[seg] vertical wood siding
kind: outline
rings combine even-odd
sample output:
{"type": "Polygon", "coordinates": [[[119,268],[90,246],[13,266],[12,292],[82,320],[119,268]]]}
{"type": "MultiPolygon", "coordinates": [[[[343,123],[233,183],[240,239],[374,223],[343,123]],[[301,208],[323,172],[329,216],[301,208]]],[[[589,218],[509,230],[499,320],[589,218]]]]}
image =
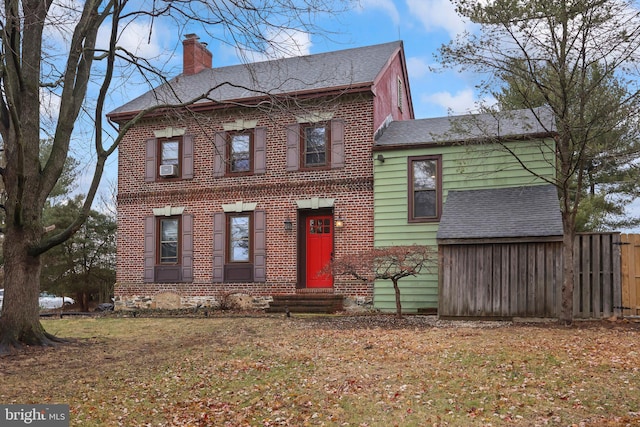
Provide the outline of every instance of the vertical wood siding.
{"type": "MultiPolygon", "coordinates": [[[[488,317],[501,318],[524,317],[546,317],[555,318],[559,315],[562,280],[562,253],[561,242],[541,243],[503,243],[440,245],[440,303],[438,312],[441,317],[488,317]]],[[[620,235],[616,233],[586,233],[577,235],[574,244],[574,318],[599,319],[621,314],[620,309],[622,301],[620,235]]]]}
{"type": "Polygon", "coordinates": [[[561,264],[556,262],[561,256],[561,242],[546,242],[542,243],[502,243],[459,245],[440,245],[441,298],[438,312],[441,317],[486,317],[501,318],[524,317],[556,317],[556,312],[562,278],[561,264]]]}

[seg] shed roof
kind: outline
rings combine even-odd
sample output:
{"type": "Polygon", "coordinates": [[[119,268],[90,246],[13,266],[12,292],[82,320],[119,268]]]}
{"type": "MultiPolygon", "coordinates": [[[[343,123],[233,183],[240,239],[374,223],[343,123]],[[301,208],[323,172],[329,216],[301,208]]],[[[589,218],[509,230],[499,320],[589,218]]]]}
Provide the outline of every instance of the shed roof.
{"type": "Polygon", "coordinates": [[[498,138],[504,139],[530,137],[537,137],[554,134],[555,126],[551,111],[547,108],[542,107],[534,109],[527,109],[489,113],[464,115],[391,122],[378,138],[375,143],[375,147],[390,147],[421,144],[439,144],[498,138]]]}
{"type": "Polygon", "coordinates": [[[528,186],[490,189],[449,191],[447,197],[437,234],[437,239],[473,239],[541,237],[562,236],[563,231],[561,214],[556,187],[550,185],[528,186]]]}
{"type": "Polygon", "coordinates": [[[179,75],[168,82],[113,110],[108,115],[112,117],[129,113],[137,112],[156,105],[185,103],[211,91],[208,97],[197,102],[196,105],[217,102],[234,101],[251,98],[305,92],[323,91],[331,89],[344,90],[361,87],[371,87],[390,60],[404,46],[400,40],[388,43],[317,54],[215,68],[209,68],[192,75],[179,75]]]}

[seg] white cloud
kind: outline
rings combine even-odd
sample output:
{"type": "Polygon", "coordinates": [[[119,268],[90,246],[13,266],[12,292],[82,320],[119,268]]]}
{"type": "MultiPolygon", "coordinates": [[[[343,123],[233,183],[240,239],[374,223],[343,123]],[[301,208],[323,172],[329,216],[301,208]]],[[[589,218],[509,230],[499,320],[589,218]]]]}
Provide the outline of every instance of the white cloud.
{"type": "Polygon", "coordinates": [[[427,75],[430,71],[428,63],[422,58],[418,57],[407,57],[407,67],[410,79],[410,80],[415,79],[421,78],[427,75]]]}
{"type": "Polygon", "coordinates": [[[55,47],[63,52],[68,50],[68,44],[71,38],[74,29],[80,19],[83,8],[83,2],[76,0],[54,0],[51,5],[47,14],[43,40],[51,47],[55,47]]]}
{"type": "Polygon", "coordinates": [[[455,114],[459,114],[471,112],[475,109],[475,99],[473,90],[467,88],[454,94],[445,91],[423,96],[423,101],[432,103],[440,106],[455,114]]]}
{"type": "Polygon", "coordinates": [[[246,62],[257,62],[266,60],[284,58],[298,56],[309,55],[312,45],[310,33],[292,29],[273,28],[265,33],[266,46],[263,52],[252,51],[237,47],[237,55],[246,62]]]}
{"type": "Polygon", "coordinates": [[[495,106],[497,102],[495,98],[489,96],[485,98],[478,99],[472,88],[467,88],[454,93],[443,91],[431,94],[426,94],[421,97],[422,102],[434,104],[445,109],[452,114],[459,114],[476,113],[480,111],[481,107],[491,107],[495,106]]]}
{"type": "Polygon", "coordinates": [[[365,10],[380,9],[384,11],[390,18],[394,25],[398,25],[400,22],[400,15],[393,1],[394,0],[360,0],[357,10],[361,12],[365,10]]]}
{"type": "Polygon", "coordinates": [[[54,125],[57,121],[61,103],[61,99],[59,95],[45,88],[40,88],[40,109],[41,119],[45,128],[48,129],[53,129],[54,125]]]}
{"type": "MultiPolygon", "coordinates": [[[[117,44],[123,48],[137,56],[147,59],[156,58],[166,51],[163,46],[163,40],[161,34],[167,34],[156,21],[152,29],[150,23],[146,22],[134,22],[128,23],[120,28],[117,44]]],[[[112,23],[108,22],[99,29],[97,49],[106,49],[108,46],[108,41],[110,36],[111,24],[112,23]]]]}
{"type": "Polygon", "coordinates": [[[470,28],[470,24],[462,19],[456,12],[453,3],[449,0],[406,0],[411,14],[419,19],[427,31],[434,31],[440,29],[447,31],[452,39],[457,35],[470,28]]]}
{"type": "Polygon", "coordinates": [[[267,39],[271,42],[265,53],[269,58],[278,58],[298,56],[309,55],[312,46],[311,37],[309,33],[297,30],[274,29],[267,35],[267,39]]]}

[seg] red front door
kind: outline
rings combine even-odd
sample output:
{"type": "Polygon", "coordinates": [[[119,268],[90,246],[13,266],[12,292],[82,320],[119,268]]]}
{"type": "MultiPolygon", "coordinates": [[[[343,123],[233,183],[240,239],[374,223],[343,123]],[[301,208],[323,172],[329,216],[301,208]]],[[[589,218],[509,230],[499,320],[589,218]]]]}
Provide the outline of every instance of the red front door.
{"type": "Polygon", "coordinates": [[[318,215],[306,217],[306,288],[330,288],[333,284],[333,278],[331,274],[319,274],[324,267],[331,261],[333,250],[333,219],[331,215],[318,215]]]}

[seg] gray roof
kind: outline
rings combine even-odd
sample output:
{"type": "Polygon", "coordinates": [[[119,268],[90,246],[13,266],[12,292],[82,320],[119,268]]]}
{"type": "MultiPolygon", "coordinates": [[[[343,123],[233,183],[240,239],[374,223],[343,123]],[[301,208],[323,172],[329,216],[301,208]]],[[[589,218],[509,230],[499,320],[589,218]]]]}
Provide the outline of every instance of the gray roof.
{"type": "Polygon", "coordinates": [[[402,48],[402,41],[388,43],[325,53],[208,69],[192,75],[179,75],[163,85],[113,110],[110,114],[119,114],[139,111],[158,104],[175,104],[189,101],[212,90],[207,98],[198,102],[203,103],[213,101],[219,102],[249,98],[260,96],[322,90],[333,88],[347,88],[371,86],[396,51],[402,48]]]}
{"type": "Polygon", "coordinates": [[[557,191],[553,185],[537,185],[532,186],[474,190],[449,191],[447,197],[437,234],[437,239],[472,239],[541,237],[563,236],[562,221],[557,191]]]}
{"type": "Polygon", "coordinates": [[[375,142],[376,147],[403,145],[447,143],[496,138],[520,138],[530,136],[538,136],[556,131],[549,108],[537,108],[532,110],[528,109],[479,114],[474,114],[423,119],[416,120],[391,122],[375,142]]]}

